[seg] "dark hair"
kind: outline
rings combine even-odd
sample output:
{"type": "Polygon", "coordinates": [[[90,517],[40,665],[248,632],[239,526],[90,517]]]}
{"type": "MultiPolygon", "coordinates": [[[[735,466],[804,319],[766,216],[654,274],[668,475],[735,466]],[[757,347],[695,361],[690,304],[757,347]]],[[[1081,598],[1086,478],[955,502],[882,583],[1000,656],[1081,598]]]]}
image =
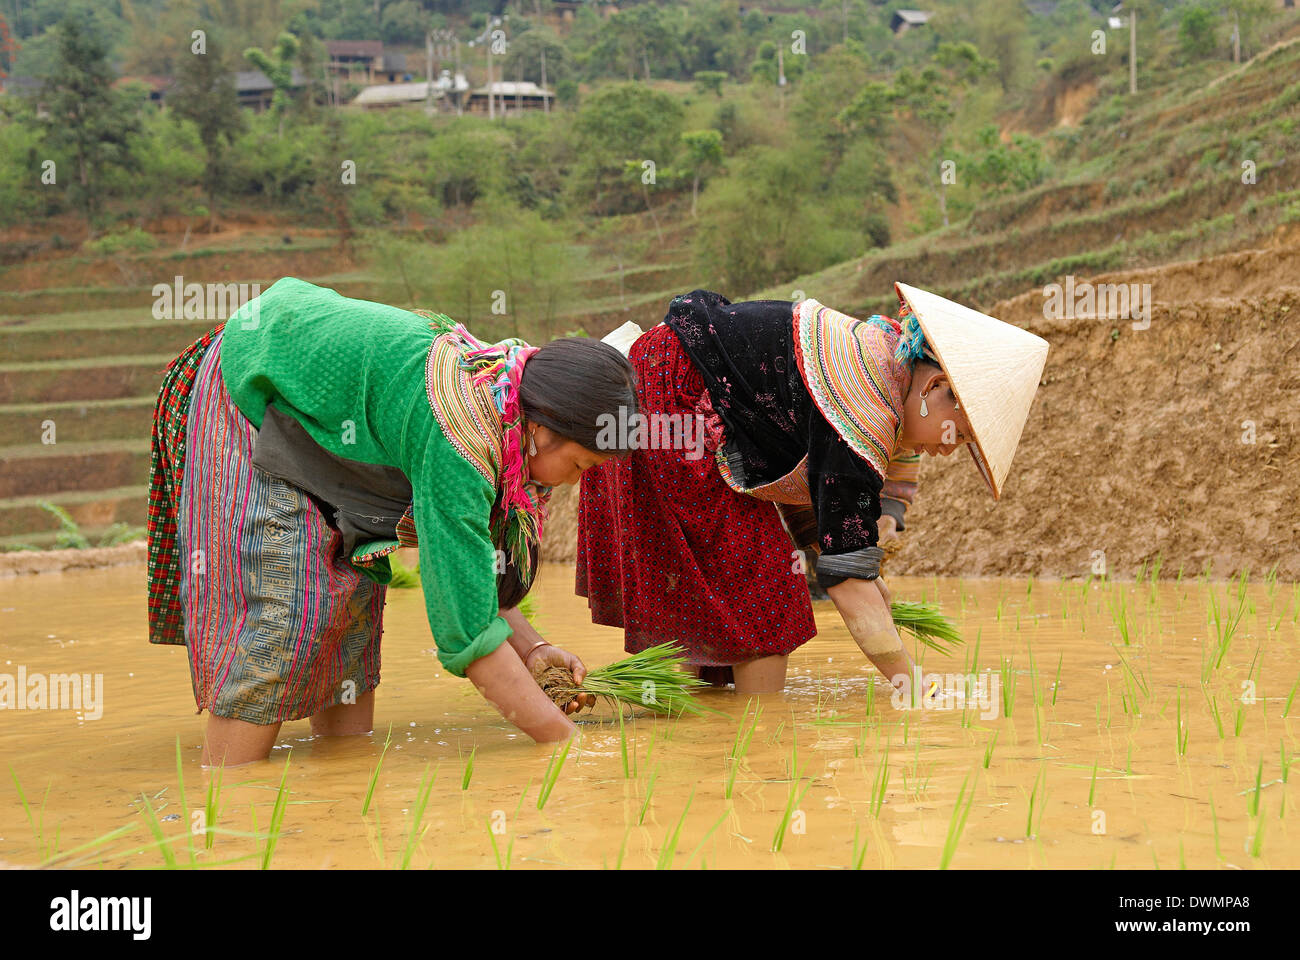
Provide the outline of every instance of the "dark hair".
{"type": "Polygon", "coordinates": [[[543,425],[589,450],[621,455],[630,451],[635,431],[609,430],[609,419],[626,424],[637,410],[634,369],[626,357],[611,345],[586,337],[568,337],[547,342],[525,363],[520,386],[520,400],[525,419],[543,425]],[[627,411],[620,420],[620,409],[627,411]]]}
{"type": "MultiPolygon", "coordinates": [[[[518,606],[531,589],[532,583],[523,583],[518,570],[513,561],[508,560],[503,571],[497,575],[498,608],[503,611],[518,606]]],[[[538,552],[535,545],[529,544],[532,570],[535,578],[538,562],[538,552]]]]}

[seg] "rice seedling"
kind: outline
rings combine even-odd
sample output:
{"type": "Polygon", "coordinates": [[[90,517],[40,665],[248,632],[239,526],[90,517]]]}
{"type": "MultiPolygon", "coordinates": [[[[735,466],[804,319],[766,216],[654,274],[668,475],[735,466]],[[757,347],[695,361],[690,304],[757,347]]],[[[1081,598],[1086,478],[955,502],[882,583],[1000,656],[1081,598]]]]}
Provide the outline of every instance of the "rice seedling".
{"type": "Polygon", "coordinates": [[[974,793],[974,787],[967,795],[968,774],[959,789],[950,821],[940,861],[940,870],[947,869],[955,852],[968,816],[974,793]]]}
{"type": "Polygon", "coordinates": [[[724,799],[731,800],[735,779],[741,763],[750,746],[762,709],[761,703],[755,704],[752,698],[746,702],[745,710],[739,723],[733,746],[728,758],[729,764],[727,779],[724,790],[724,799]],[[750,709],[751,705],[754,709],[751,716],[750,709]]]}
{"type": "Polygon", "coordinates": [[[1290,691],[1287,697],[1282,714],[1282,718],[1286,718],[1289,714],[1298,689],[1300,689],[1300,673],[1297,678],[1290,691]]]}
{"type": "Polygon", "coordinates": [[[269,869],[281,833],[283,820],[285,813],[290,792],[287,786],[287,782],[291,753],[286,758],[281,780],[273,806],[261,862],[261,870],[269,869]]]}
{"type": "Polygon", "coordinates": [[[531,787],[532,778],[530,777],[526,782],[525,786],[521,792],[513,816],[517,820],[520,814],[524,802],[531,787]]]}
{"type": "Polygon", "coordinates": [[[861,870],[864,861],[868,846],[868,842],[864,841],[859,849],[859,839],[860,825],[855,822],[855,828],[853,844],[853,850],[850,869],[857,870],[861,870]]]}
{"type": "Polygon", "coordinates": [[[1217,640],[1215,647],[1218,656],[1214,661],[1214,669],[1218,669],[1222,664],[1223,660],[1238,629],[1246,608],[1247,597],[1246,592],[1246,574],[1244,570],[1238,582],[1236,610],[1231,612],[1225,607],[1221,607],[1215,593],[1209,592],[1209,620],[1214,629],[1217,640]]]}
{"type": "Polygon", "coordinates": [[[1115,592],[1116,602],[1108,604],[1108,610],[1125,646],[1131,645],[1131,633],[1129,622],[1127,597],[1122,588],[1118,588],[1115,592]]]}
{"type": "Polygon", "coordinates": [[[1001,660],[999,671],[1001,680],[1000,687],[1004,717],[1011,718],[1013,713],[1016,678],[1012,658],[1006,657],[1001,660]]]}
{"type": "Polygon", "coordinates": [[[731,814],[731,810],[727,809],[719,818],[706,832],[685,862],[685,866],[688,866],[700,852],[710,837],[717,829],[731,814]]]}
{"type": "Polygon", "coordinates": [[[1178,687],[1177,699],[1176,753],[1180,757],[1185,757],[1189,731],[1183,719],[1183,699],[1181,683],[1178,687]]]}
{"type": "Polygon", "coordinates": [[[1215,723],[1218,735],[1221,740],[1225,737],[1223,725],[1219,709],[1217,705],[1217,698],[1206,691],[1207,700],[1210,706],[1211,716],[1215,723]]]}
{"type": "Polygon", "coordinates": [[[1262,756],[1257,768],[1257,774],[1255,784],[1250,803],[1250,813],[1253,818],[1259,816],[1261,786],[1262,780],[1262,756]]]}
{"type": "Polygon", "coordinates": [[[878,819],[884,802],[889,776],[889,754],[890,742],[886,741],[885,750],[878,765],[876,774],[873,780],[870,801],[870,811],[872,816],[878,819]]]}
{"type": "Polygon", "coordinates": [[[638,826],[643,824],[654,790],[657,774],[657,767],[652,770],[648,780],[646,790],[640,810],[638,820],[638,826]]]}
{"type": "Polygon", "coordinates": [[[1094,760],[1091,777],[1090,787],[1088,801],[1088,807],[1091,808],[1094,806],[1097,778],[1097,761],[1094,760]]]}
{"type": "Polygon", "coordinates": [[[429,826],[422,826],[425,812],[437,774],[437,768],[429,776],[429,766],[426,764],[411,815],[411,822],[406,843],[404,847],[400,863],[400,869],[404,870],[408,869],[420,842],[427,831],[429,826]]]}
{"type": "Polygon", "coordinates": [[[655,713],[667,715],[718,713],[697,703],[692,695],[695,690],[709,686],[707,682],[680,669],[686,661],[685,651],[675,644],[668,643],[652,646],[620,661],[592,670],[579,685],[566,668],[547,665],[535,674],[538,683],[557,705],[563,708],[583,693],[591,694],[610,703],[615,708],[621,710],[624,704],[644,707],[655,713]]]}
{"type": "MultiPolygon", "coordinates": [[[[629,762],[628,740],[625,725],[624,715],[622,709],[619,710],[619,725],[620,741],[621,761],[624,779],[631,779],[634,768],[629,762]]],[[[633,749],[633,755],[635,752],[635,743],[633,749]]]]}
{"type": "Polygon", "coordinates": [[[680,838],[681,830],[693,799],[693,790],[675,827],[666,838],[656,865],[656,870],[671,870],[680,838]]]}
{"type": "Polygon", "coordinates": [[[363,800],[361,814],[364,818],[368,812],[377,783],[377,781],[384,758],[392,741],[392,725],[391,723],[379,758],[372,772],[367,791],[363,800]]]}
{"type": "MultiPolygon", "coordinates": [[[[151,802],[142,791],[140,797],[142,805],[141,810],[147,827],[154,838],[164,862],[164,869],[177,869],[176,857],[170,847],[170,842],[165,836],[151,802]]],[[[267,861],[265,852],[263,856],[264,869],[267,861]]]]}
{"type": "Polygon", "coordinates": [[[509,870],[511,865],[513,850],[514,836],[512,835],[508,843],[504,859],[502,857],[498,844],[495,833],[492,827],[491,818],[487,817],[485,820],[490,840],[497,866],[499,870],[509,870]]]}
{"type": "Polygon", "coordinates": [[[59,830],[56,826],[54,837],[50,840],[46,837],[44,827],[44,817],[46,804],[52,781],[48,782],[41,803],[38,814],[34,817],[15,770],[11,763],[10,768],[13,781],[26,817],[32,829],[43,860],[48,860],[58,853],[59,830]]]}
{"type": "Polygon", "coordinates": [[[473,774],[475,757],[476,755],[477,745],[472,750],[470,755],[464,763],[461,785],[462,792],[467,791],[473,774]]]}
{"type": "Polygon", "coordinates": [[[802,783],[801,770],[798,763],[797,740],[797,735],[793,741],[790,761],[791,779],[787,797],[787,802],[773,838],[772,847],[772,852],[780,852],[783,846],[785,835],[794,812],[799,806],[808,789],[812,785],[810,780],[800,791],[798,786],[802,783]]]}
{"type": "Polygon", "coordinates": [[[186,794],[184,785],[183,764],[179,735],[175,739],[175,756],[178,785],[178,791],[182,811],[181,816],[181,821],[185,828],[185,833],[189,856],[189,863],[194,864],[196,857],[194,846],[194,834],[190,826],[190,819],[186,794]]]}
{"type": "Polygon", "coordinates": [[[1034,828],[1034,813],[1036,805],[1039,811],[1037,823],[1041,824],[1042,814],[1046,799],[1046,766],[1040,766],[1039,773],[1036,777],[1033,789],[1029,797],[1025,837],[1029,838],[1036,835],[1034,828]]]}
{"type": "Polygon", "coordinates": [[[623,861],[625,855],[627,840],[631,832],[630,828],[626,828],[624,832],[615,866],[615,870],[621,870],[623,861]]]}
{"type": "Polygon", "coordinates": [[[1255,832],[1252,838],[1250,849],[1250,854],[1252,858],[1258,859],[1261,855],[1264,835],[1265,819],[1261,811],[1256,818],[1255,825],[1255,832]]]}
{"type": "Polygon", "coordinates": [[[204,849],[212,849],[215,837],[215,829],[219,813],[219,800],[222,781],[224,774],[224,761],[210,774],[206,797],[204,815],[204,849]]]}
{"type": "Polygon", "coordinates": [[[1240,737],[1245,721],[1245,707],[1239,704],[1236,709],[1234,732],[1234,737],[1240,737]]]}
{"type": "Polygon", "coordinates": [[[1063,651],[1058,657],[1058,666],[1052,689],[1052,694],[1051,705],[1055,707],[1060,685],[1061,670],[1063,662],[1063,651]]]}
{"type": "Polygon", "coordinates": [[[1123,655],[1118,648],[1111,644],[1122,665],[1126,681],[1126,686],[1130,686],[1133,693],[1133,701],[1136,708],[1137,704],[1137,691],[1141,692],[1144,700],[1150,700],[1151,696],[1150,688],[1143,672],[1134,669],[1123,655]]]}
{"type": "Polygon", "coordinates": [[[891,614],[896,628],[907,633],[923,645],[945,656],[951,656],[956,646],[962,643],[961,637],[952,621],[941,613],[936,604],[908,601],[894,601],[891,605],[891,614]]]}
{"type": "Polygon", "coordinates": [[[983,767],[988,770],[998,737],[1000,731],[994,731],[993,735],[990,739],[985,749],[983,759],[983,767]]]}
{"type": "Polygon", "coordinates": [[[537,801],[537,809],[542,810],[549,799],[564,765],[573,743],[573,738],[565,741],[562,751],[558,747],[554,748],[546,770],[543,777],[543,782],[539,790],[537,801]]]}

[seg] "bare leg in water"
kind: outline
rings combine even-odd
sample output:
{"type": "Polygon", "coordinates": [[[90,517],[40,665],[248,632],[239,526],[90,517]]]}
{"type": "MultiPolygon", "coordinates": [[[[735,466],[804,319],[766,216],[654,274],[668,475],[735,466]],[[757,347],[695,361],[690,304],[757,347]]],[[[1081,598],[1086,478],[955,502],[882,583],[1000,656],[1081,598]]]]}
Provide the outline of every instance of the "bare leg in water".
{"type": "MultiPolygon", "coordinates": [[[[264,725],[228,718],[210,716],[207,724],[202,762],[204,766],[224,765],[229,767],[267,759],[282,727],[280,723],[264,725]]],[[[373,732],[374,689],[361,695],[354,704],[341,704],[328,708],[310,718],[313,736],[347,736],[367,734],[373,732]]]]}

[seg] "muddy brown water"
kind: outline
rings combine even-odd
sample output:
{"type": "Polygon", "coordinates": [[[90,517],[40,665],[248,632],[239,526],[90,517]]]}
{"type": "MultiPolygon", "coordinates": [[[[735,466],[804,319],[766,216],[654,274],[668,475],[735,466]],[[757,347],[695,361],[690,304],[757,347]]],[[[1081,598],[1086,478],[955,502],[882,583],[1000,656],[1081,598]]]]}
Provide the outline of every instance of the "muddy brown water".
{"type": "MultiPolygon", "coordinates": [[[[964,827],[951,850],[952,867],[1288,867],[1300,861],[1295,773],[1285,768],[1300,749],[1300,693],[1283,717],[1300,671],[1297,587],[1253,582],[1237,632],[1218,666],[1207,613],[1212,595],[1222,608],[1235,608],[1235,586],[1194,582],[1143,584],[894,578],[895,599],[937,599],[968,640],[964,654],[923,658],[929,672],[985,675],[992,708],[900,709],[828,604],[816,605],[820,634],[793,655],[787,692],[760,698],[761,714],[742,760],[728,761],[750,698],[710,691],[702,699],[722,715],[669,721],[643,716],[626,725],[630,773],[625,777],[619,727],[606,707],[584,723],[542,809],[537,806],[554,750],[528,741],[436,662],[418,590],[390,591],[374,736],[313,741],[306,721],[286,724],[270,760],[224,772],[211,851],[186,826],[201,828],[208,776],[198,765],[202,718],[196,715],[183,648],[152,648],[145,639],[143,567],[124,567],[0,580],[0,684],[39,674],[102,675],[102,709],[0,709],[0,862],[149,868],[165,862],[145,823],[144,795],[181,864],[232,861],[235,868],[259,865],[286,759],[288,791],[273,867],[472,867],[725,867],[932,868],[942,863],[960,795],[970,799],[964,827]],[[389,726],[393,734],[367,815],[360,811],[389,726]],[[415,812],[425,772],[434,777],[422,818],[415,812]],[[175,742],[180,739],[186,808],[178,788],[175,742]],[[34,827],[21,807],[10,766],[29,800],[34,827]],[[1127,647],[1115,620],[1122,602],[1131,638],[1127,647]],[[468,787],[461,789],[470,751],[475,751],[468,787]]],[[[572,595],[572,566],[547,565],[537,588],[540,630],[594,667],[622,656],[620,631],[590,625],[584,601],[572,595]]]]}

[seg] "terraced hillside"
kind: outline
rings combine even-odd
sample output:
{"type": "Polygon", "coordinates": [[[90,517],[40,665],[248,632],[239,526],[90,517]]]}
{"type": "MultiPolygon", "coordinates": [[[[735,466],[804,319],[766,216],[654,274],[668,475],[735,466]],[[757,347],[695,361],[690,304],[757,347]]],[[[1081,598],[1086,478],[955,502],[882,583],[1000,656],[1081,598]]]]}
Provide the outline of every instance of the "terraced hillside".
{"type": "Polygon", "coordinates": [[[1300,43],[1288,43],[1212,83],[1188,76],[1155,94],[1096,103],[1080,127],[1064,134],[1071,140],[1072,177],[985,203],[967,221],[766,290],[759,295],[788,297],[794,288],[848,312],[893,311],[892,283],[899,279],[986,309],[998,300],[1073,275],[1083,277],[1101,271],[1145,267],[1258,246],[1300,220],[1300,43]],[[1246,162],[1254,165],[1254,183],[1242,182],[1246,162]]]}
{"type": "MultiPolygon", "coordinates": [[[[1070,147],[1057,163],[1070,175],[1030,191],[989,200],[965,221],[763,291],[723,291],[734,299],[750,296],[790,297],[796,289],[852,313],[894,310],[891,283],[901,279],[985,308],[1066,277],[1142,268],[1294,242],[1300,233],[1300,43],[1289,43],[1210,83],[1204,72],[1173,75],[1167,85],[1131,101],[1123,96],[1094,103],[1079,127],[1062,132],[1070,147]],[[1254,163],[1254,183],[1243,183],[1243,161],[1254,163]]],[[[273,226],[186,251],[93,258],[78,255],[0,266],[0,546],[52,543],[58,523],[37,504],[45,499],[64,507],[92,536],[115,522],[143,523],[152,401],[164,363],[208,326],[207,321],[153,319],[151,286],[181,274],[187,282],[270,284],[283,275],[299,276],[355,296],[406,304],[401,285],[380,280],[356,251],[344,252],[326,231],[299,231],[287,245],[273,226]]],[[[557,332],[580,327],[596,335],[630,318],[648,326],[661,319],[668,298],[703,283],[690,266],[690,221],[683,210],[662,210],[658,226],[639,216],[620,224],[638,255],[619,260],[606,241],[575,237],[572,276],[580,295],[557,332]]],[[[1156,303],[1195,303],[1195,290],[1168,290],[1176,273],[1157,276],[1152,291],[1156,303]]],[[[561,535],[552,548],[560,558],[570,550],[561,535]]],[[[561,504],[555,523],[571,524],[561,504]]]]}
{"type": "MultiPolygon", "coordinates": [[[[0,363],[0,547],[49,546],[57,534],[59,522],[39,505],[43,500],[65,508],[92,541],[115,523],[143,525],[147,493],[150,431],[154,399],[165,363],[212,326],[210,320],[154,319],[152,287],[181,275],[187,283],[257,283],[264,289],[281,276],[292,275],[335,288],[346,295],[406,305],[404,294],[399,285],[382,282],[328,237],[299,239],[287,246],[276,231],[244,236],[236,245],[108,258],[69,257],[0,267],[0,363]]],[[[621,266],[595,246],[578,246],[574,283],[581,289],[580,307],[562,317],[564,329],[608,330],[630,318],[657,320],[667,299],[690,286],[690,267],[680,262],[683,228],[665,228],[662,241],[649,222],[630,216],[625,232],[644,236],[647,256],[621,266]]]]}

